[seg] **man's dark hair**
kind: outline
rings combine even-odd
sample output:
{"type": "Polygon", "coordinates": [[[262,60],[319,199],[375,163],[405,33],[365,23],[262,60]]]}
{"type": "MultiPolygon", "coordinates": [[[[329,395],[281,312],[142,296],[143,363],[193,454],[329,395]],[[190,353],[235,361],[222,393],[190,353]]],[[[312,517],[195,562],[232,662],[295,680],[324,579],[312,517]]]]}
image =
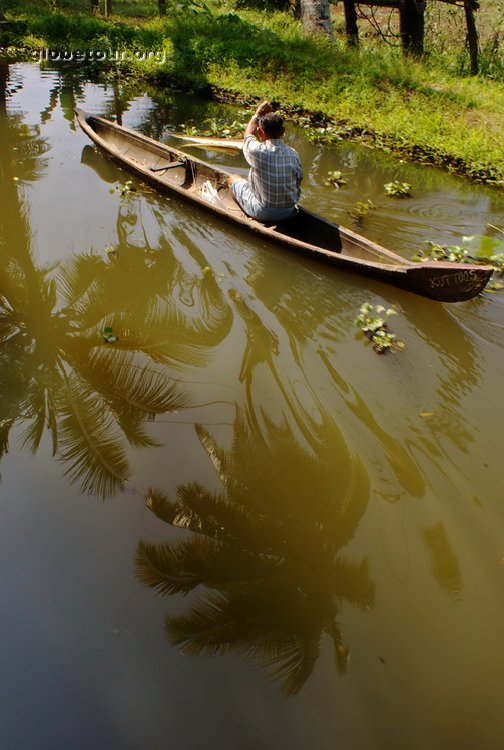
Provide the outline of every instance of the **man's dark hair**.
{"type": "Polygon", "coordinates": [[[277,113],[271,112],[259,118],[259,123],[265,134],[270,138],[281,138],[284,132],[284,122],[282,117],[277,113]]]}

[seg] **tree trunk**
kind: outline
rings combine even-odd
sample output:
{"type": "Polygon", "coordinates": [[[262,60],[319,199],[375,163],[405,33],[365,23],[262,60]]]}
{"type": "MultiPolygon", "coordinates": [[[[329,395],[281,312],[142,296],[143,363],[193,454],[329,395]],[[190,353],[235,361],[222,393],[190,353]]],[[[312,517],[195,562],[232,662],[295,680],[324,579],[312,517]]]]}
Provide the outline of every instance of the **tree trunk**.
{"type": "Polygon", "coordinates": [[[472,0],[464,0],[464,6],[467,31],[467,43],[470,55],[470,63],[471,75],[477,75],[479,70],[478,51],[478,35],[473,8],[473,4],[472,0]]]}
{"type": "Polygon", "coordinates": [[[112,0],[105,0],[104,3],[104,12],[106,17],[110,16],[113,12],[112,7],[112,0]]]}
{"type": "Polygon", "coordinates": [[[2,114],[6,114],[7,102],[7,86],[9,79],[9,65],[8,65],[0,61],[0,111],[2,114]]]}
{"type": "Polygon", "coordinates": [[[91,13],[96,16],[99,12],[99,0],[91,0],[90,5],[91,9],[91,13]]]}
{"type": "Polygon", "coordinates": [[[158,0],[158,11],[160,16],[162,16],[166,15],[166,0],[158,0]]]}
{"type": "Polygon", "coordinates": [[[400,29],[403,51],[414,55],[422,55],[424,51],[424,22],[425,2],[418,2],[415,0],[405,0],[404,5],[399,9],[400,17],[400,29]]]}
{"type": "Polygon", "coordinates": [[[297,13],[301,19],[303,27],[306,31],[320,33],[324,34],[331,38],[333,37],[332,21],[331,23],[329,0],[299,0],[297,13]]]}
{"type": "Polygon", "coordinates": [[[357,15],[354,0],[344,0],[344,5],[345,21],[347,42],[349,46],[359,46],[359,41],[357,19],[357,15]]]}
{"type": "MultiPolygon", "coordinates": [[[[121,126],[123,125],[123,113],[128,110],[129,106],[126,102],[121,96],[119,87],[117,79],[114,79],[112,85],[113,92],[114,96],[114,112],[116,119],[117,124],[121,126]]],[[[165,122],[169,121],[167,117],[165,122]]],[[[159,137],[157,140],[161,139],[159,137]]]]}

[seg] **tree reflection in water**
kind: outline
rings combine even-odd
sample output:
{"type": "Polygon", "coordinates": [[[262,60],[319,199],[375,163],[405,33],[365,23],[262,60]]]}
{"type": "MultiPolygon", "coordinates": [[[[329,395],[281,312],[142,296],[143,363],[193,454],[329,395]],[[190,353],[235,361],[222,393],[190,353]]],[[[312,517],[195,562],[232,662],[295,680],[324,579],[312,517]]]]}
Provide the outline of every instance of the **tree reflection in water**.
{"type": "Polygon", "coordinates": [[[289,427],[268,424],[265,440],[261,440],[238,413],[231,449],[223,450],[206,430],[197,426],[198,436],[224,488],[216,493],[196,483],[179,486],[174,501],[158,490],[150,490],[146,500],[153,513],[168,524],[192,532],[184,541],[151,544],[140,541],[135,565],[140,581],[164,594],[186,594],[203,585],[207,591],[181,616],[168,616],[165,621],[166,635],[171,644],[184,646],[184,653],[215,655],[233,651],[266,667],[270,676],[288,696],[297,693],[311,674],[318,659],[324,637],[332,643],[338,671],[345,672],[348,656],[339,622],[342,605],[350,603],[366,611],[374,604],[374,587],[366,558],[357,563],[344,558],[341,551],[354,535],[368,503],[368,479],[359,461],[353,463],[351,482],[344,464],[334,466],[333,440],[339,445],[339,432],[334,424],[321,427],[320,444],[326,446],[316,455],[300,447],[289,427]]]}
{"type": "Polygon", "coordinates": [[[46,425],[52,434],[53,453],[65,464],[65,473],[72,481],[79,480],[83,491],[95,493],[105,497],[116,491],[130,474],[125,445],[147,446],[156,444],[143,427],[147,418],[182,407],[186,400],[163,368],[157,367],[147,351],[141,348],[133,330],[125,331],[117,315],[101,317],[94,310],[93,297],[100,287],[100,273],[105,262],[95,256],[77,256],[55,269],[38,268],[27,248],[18,244],[16,251],[3,253],[0,265],[0,286],[2,293],[0,303],[0,357],[4,398],[2,402],[2,448],[6,451],[9,433],[16,421],[25,425],[22,441],[33,453],[38,449],[46,425]],[[122,333],[117,344],[107,343],[100,332],[108,326],[122,333]]]}
{"type": "MultiPolygon", "coordinates": [[[[73,481],[79,479],[82,489],[105,497],[115,492],[130,474],[125,442],[137,447],[156,445],[145,429],[145,421],[157,415],[182,408],[188,401],[172,379],[165,365],[181,362],[199,366],[207,360],[207,348],[229,329],[229,311],[221,307],[224,317],[217,320],[185,319],[167,294],[154,293],[152,283],[170,250],[156,254],[157,261],[147,263],[145,254],[134,251],[109,260],[93,255],[76,255],[54,269],[38,268],[26,247],[21,249],[14,254],[4,253],[0,264],[0,287],[3,291],[0,312],[0,332],[3,392],[9,394],[2,407],[2,447],[6,450],[9,431],[16,421],[27,423],[22,441],[33,451],[37,450],[45,424],[51,430],[54,452],[66,466],[65,474],[73,481]],[[145,296],[124,297],[124,290],[134,284],[151,299],[148,306],[145,296]],[[119,337],[117,343],[108,343],[101,333],[108,327],[119,337]]],[[[200,309],[212,308],[213,280],[205,276],[196,283],[205,303],[200,309]]]]}
{"type": "MultiPolygon", "coordinates": [[[[106,497],[115,493],[129,476],[128,444],[138,448],[158,444],[147,432],[145,422],[159,414],[182,408],[188,401],[170,375],[167,365],[179,364],[200,366],[208,360],[207,350],[227,335],[233,318],[210,273],[193,277],[192,284],[200,303],[188,316],[172,297],[182,270],[168,245],[156,249],[131,246],[125,241],[107,257],[82,253],[50,266],[39,264],[32,251],[32,233],[19,184],[37,180],[45,166],[41,158],[47,147],[36,131],[24,126],[21,116],[8,114],[5,99],[8,67],[0,66],[3,97],[0,109],[0,137],[4,147],[0,152],[0,168],[5,185],[0,213],[1,236],[4,243],[0,257],[0,387],[3,395],[0,407],[0,458],[8,449],[10,432],[17,423],[23,427],[21,443],[33,452],[38,449],[46,427],[51,435],[53,455],[63,463],[66,477],[79,482],[83,491],[106,497]],[[111,344],[102,333],[109,327],[119,339],[111,344]]],[[[120,213],[118,227],[132,219],[131,211],[125,216],[120,213]]]]}

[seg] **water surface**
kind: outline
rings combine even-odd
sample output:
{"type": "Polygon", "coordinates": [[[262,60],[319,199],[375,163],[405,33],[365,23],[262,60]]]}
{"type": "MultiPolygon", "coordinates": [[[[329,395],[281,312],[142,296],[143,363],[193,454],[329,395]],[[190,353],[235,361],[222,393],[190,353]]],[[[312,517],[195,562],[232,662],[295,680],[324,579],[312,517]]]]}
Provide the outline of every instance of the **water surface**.
{"type": "MultiPolygon", "coordinates": [[[[124,201],[116,188],[131,178],[96,151],[72,122],[75,104],[166,141],[182,122],[230,114],[230,109],[178,94],[156,99],[118,84],[89,83],[70,72],[4,64],[0,70],[6,96],[0,104],[2,199],[0,203],[1,384],[0,451],[2,707],[0,737],[5,748],[248,748],[499,748],[504,734],[500,692],[504,663],[502,643],[503,509],[501,389],[503,298],[489,293],[469,302],[447,306],[301,259],[224,224],[197,208],[154,193],[133,179],[137,192],[124,201]],[[363,301],[399,308],[392,327],[407,344],[402,354],[378,357],[351,325],[363,301]]],[[[503,195],[431,169],[399,163],[363,148],[308,144],[301,131],[290,130],[305,167],[304,204],[346,225],[354,202],[370,199],[376,205],[358,231],[409,257],[426,240],[460,244],[462,236],[474,236],[473,246],[499,245],[504,213],[503,195]],[[383,184],[395,178],[414,185],[413,198],[404,202],[384,195],[383,184]],[[328,170],[346,171],[349,187],[338,191],[324,185],[328,170]]],[[[204,151],[202,157],[244,172],[243,159],[204,151]]]]}

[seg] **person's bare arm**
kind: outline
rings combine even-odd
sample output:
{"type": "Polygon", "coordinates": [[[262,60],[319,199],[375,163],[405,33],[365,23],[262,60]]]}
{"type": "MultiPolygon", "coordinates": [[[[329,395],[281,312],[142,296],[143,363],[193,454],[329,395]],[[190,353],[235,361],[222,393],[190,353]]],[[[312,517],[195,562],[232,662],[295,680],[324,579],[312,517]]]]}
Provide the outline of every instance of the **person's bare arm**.
{"type": "Polygon", "coordinates": [[[254,114],[249,121],[245,129],[244,138],[250,135],[256,137],[257,133],[258,125],[258,118],[273,111],[272,105],[269,101],[265,101],[259,106],[254,114]]]}

